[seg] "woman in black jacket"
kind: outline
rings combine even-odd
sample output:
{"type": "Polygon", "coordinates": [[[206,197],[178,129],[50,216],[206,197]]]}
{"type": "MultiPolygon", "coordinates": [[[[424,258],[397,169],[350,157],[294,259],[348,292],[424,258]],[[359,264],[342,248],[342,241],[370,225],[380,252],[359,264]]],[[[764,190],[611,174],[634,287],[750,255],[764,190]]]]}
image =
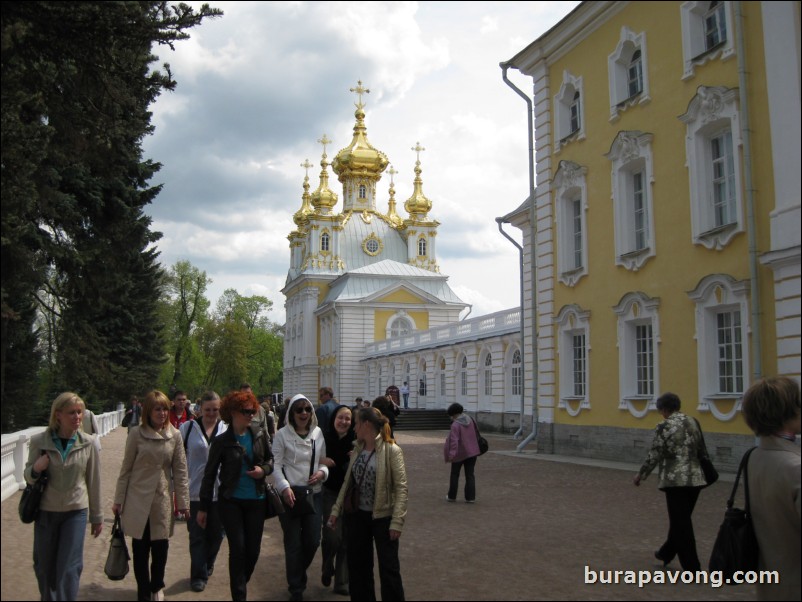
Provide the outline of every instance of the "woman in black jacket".
{"type": "Polygon", "coordinates": [[[247,600],[247,585],[259,557],[266,509],[265,494],[265,477],[273,472],[273,459],[266,432],[250,422],[260,406],[252,392],[233,391],[224,398],[221,407],[221,418],[230,425],[228,430],[215,438],[212,442],[200,493],[200,509],[196,517],[197,524],[205,529],[208,508],[212,504],[214,484],[219,472],[218,509],[229,544],[229,575],[232,600],[247,600]]]}
{"type": "MultiPolygon", "coordinates": [[[[344,480],[355,438],[352,422],[352,410],[346,406],[340,405],[335,407],[328,432],[325,436],[327,456],[321,460],[329,469],[329,476],[323,485],[323,520],[327,522],[344,480]]],[[[322,536],[322,584],[327,588],[334,577],[334,592],[343,595],[348,595],[349,591],[348,569],[346,559],[346,544],[343,535],[342,522],[334,529],[324,528],[322,536]]]]}

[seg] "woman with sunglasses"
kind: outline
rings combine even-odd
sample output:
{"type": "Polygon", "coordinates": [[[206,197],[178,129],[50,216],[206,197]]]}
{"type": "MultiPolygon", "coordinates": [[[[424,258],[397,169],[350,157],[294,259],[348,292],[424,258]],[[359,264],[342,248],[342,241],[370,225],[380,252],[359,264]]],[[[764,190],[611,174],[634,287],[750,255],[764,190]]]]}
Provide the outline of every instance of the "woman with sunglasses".
{"type": "Polygon", "coordinates": [[[279,516],[283,531],[287,581],[292,600],[302,600],[307,581],[307,571],[320,544],[322,523],[322,513],[321,484],[328,478],[328,469],[322,461],[326,456],[326,444],[311,403],[304,395],[298,394],[292,398],[287,410],[287,423],[277,432],[273,445],[276,470],[276,489],[281,495],[286,506],[291,509],[299,502],[293,491],[292,486],[307,486],[313,488],[312,503],[315,511],[298,516],[290,510],[279,516]]]}
{"type": "Polygon", "coordinates": [[[230,392],[223,400],[220,410],[221,417],[230,427],[212,440],[207,463],[200,491],[199,511],[196,516],[196,522],[202,529],[207,527],[207,514],[212,507],[214,490],[219,470],[218,511],[229,544],[229,575],[232,600],[246,600],[248,583],[259,558],[266,510],[265,493],[265,477],[273,472],[273,459],[266,432],[251,421],[258,409],[258,403],[253,393],[239,390],[230,392]]]}

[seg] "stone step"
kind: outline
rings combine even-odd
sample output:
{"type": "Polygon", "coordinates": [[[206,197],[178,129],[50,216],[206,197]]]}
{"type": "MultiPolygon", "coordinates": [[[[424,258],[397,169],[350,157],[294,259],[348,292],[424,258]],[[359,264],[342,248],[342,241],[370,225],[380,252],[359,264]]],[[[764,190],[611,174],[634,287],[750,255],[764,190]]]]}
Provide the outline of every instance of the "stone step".
{"type": "Polygon", "coordinates": [[[396,419],[395,430],[448,430],[451,424],[451,420],[444,410],[401,410],[400,414],[396,419]]]}

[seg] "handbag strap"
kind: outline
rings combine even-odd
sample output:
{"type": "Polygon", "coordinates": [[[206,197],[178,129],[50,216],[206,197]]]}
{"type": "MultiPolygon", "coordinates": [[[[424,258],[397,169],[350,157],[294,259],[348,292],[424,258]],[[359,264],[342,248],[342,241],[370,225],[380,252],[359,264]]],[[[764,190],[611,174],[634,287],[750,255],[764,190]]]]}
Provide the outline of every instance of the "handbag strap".
{"type": "Polygon", "coordinates": [[[471,418],[477,438],[477,443],[478,441],[478,440],[481,435],[475,420],[472,418],[471,418]]]}
{"type": "MultiPolygon", "coordinates": [[[[309,477],[313,475],[314,470],[313,469],[315,460],[316,452],[316,439],[312,439],[312,454],[310,462],[309,477]]],[[[282,467],[282,472],[284,475],[285,479],[289,480],[287,476],[283,465],[282,467]]]]}
{"type": "Polygon", "coordinates": [[[693,416],[694,423],[695,422],[699,432],[700,433],[701,445],[697,453],[697,458],[709,458],[709,454],[707,449],[703,430],[698,420],[693,416]]]}
{"type": "Polygon", "coordinates": [[[727,502],[727,509],[731,510],[733,507],[741,475],[742,471],[744,476],[745,508],[747,515],[750,515],[749,493],[748,482],[748,460],[751,454],[757,447],[751,447],[744,455],[739,466],[730,496],[727,502]]]}

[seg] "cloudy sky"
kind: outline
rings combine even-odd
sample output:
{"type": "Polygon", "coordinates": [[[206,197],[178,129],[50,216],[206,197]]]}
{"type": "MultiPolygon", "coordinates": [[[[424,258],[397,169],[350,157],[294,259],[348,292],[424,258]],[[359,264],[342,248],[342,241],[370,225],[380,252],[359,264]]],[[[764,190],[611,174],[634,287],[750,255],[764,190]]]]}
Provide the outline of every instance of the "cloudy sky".
{"type": "MultiPolygon", "coordinates": [[[[369,141],[387,155],[397,172],[395,183],[399,214],[404,218],[403,202],[411,195],[416,141],[427,149],[421,155],[425,195],[434,203],[430,216],[440,222],[437,250],[440,267],[458,296],[474,306],[470,318],[516,306],[519,301],[518,250],[499,233],[495,218],[514,210],[528,195],[526,105],[502,80],[499,66],[561,20],[578,2],[212,2],[226,15],[206,22],[173,50],[156,48],[160,63],[168,62],[178,83],[176,91],[163,94],[153,107],[155,133],[145,141],[145,155],[164,165],[153,181],[164,188],[148,211],[164,238],[157,244],[165,267],[186,259],[214,280],[207,293],[213,304],[226,288],[235,288],[241,295],[265,295],[275,304],[269,319],[284,323],[283,288],[289,264],[288,233],[295,228],[291,215],[300,207],[304,169],[299,166],[308,158],[315,166],[310,172],[312,191],[317,187],[322,147],[316,142],[324,133],[334,142],[328,147],[329,160],[351,141],[356,97],[348,91],[360,81],[371,90],[364,98],[369,141]]],[[[390,176],[385,175],[377,185],[379,209],[386,211],[390,176]]],[[[531,82],[512,69],[508,77],[525,92],[531,90],[531,82]]],[[[336,212],[342,209],[342,187],[330,170],[332,189],[341,197],[336,212]]]]}

